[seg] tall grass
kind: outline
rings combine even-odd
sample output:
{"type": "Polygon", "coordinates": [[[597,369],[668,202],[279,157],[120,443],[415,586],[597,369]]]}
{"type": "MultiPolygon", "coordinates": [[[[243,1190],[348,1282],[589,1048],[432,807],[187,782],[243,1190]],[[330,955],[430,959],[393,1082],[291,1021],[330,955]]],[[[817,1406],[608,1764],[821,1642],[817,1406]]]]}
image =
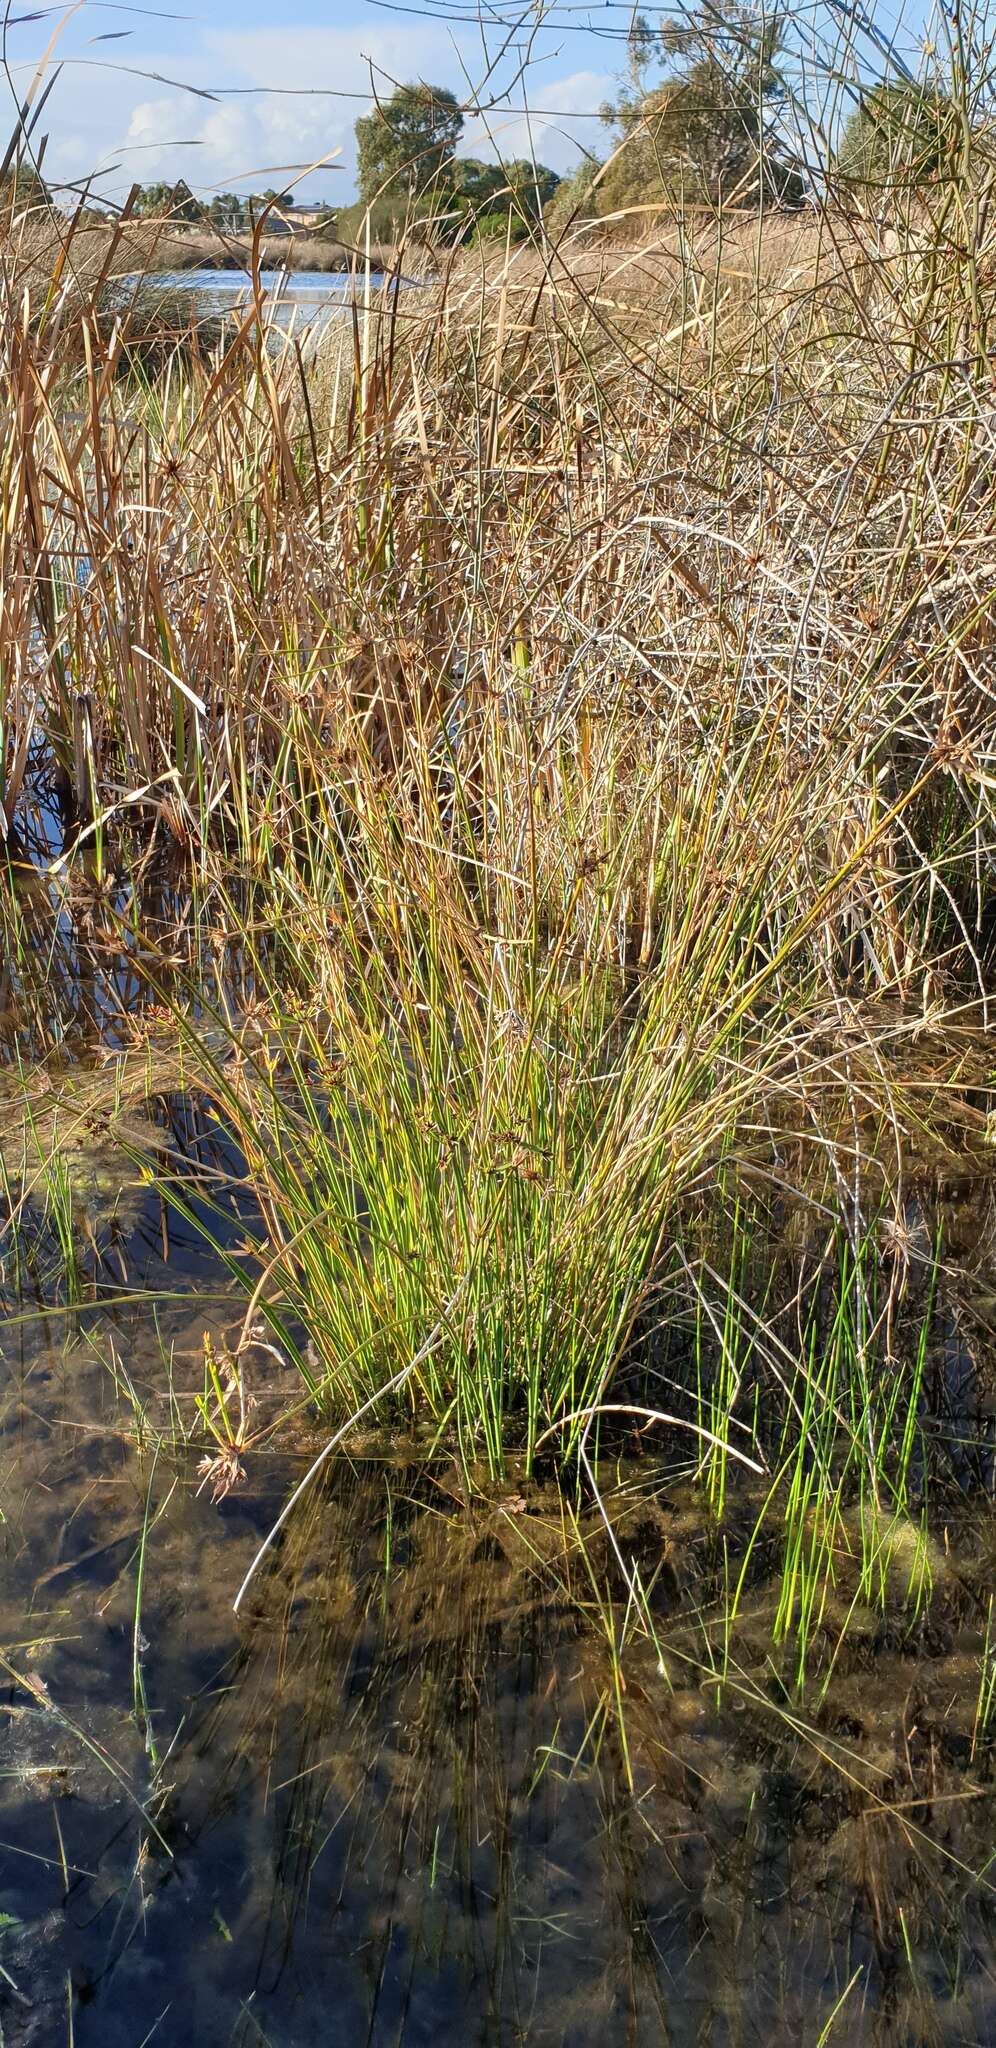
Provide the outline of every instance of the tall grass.
{"type": "MultiPolygon", "coordinates": [[[[593,743],[595,773],[578,773],[577,737],[550,756],[545,729],[502,705],[479,721],[473,784],[461,777],[450,741],[412,767],[407,789],[369,767],[319,810],[309,802],[305,875],[289,863],[270,882],[268,908],[281,942],[256,962],[257,1001],[267,1019],[266,1057],[250,1049],[217,1064],[214,1082],[263,1197],[277,1277],[304,1320],[337,1400],[368,1399],[439,1325],[438,1340],[407,1386],[440,1422],[452,1419],[497,1467],[510,1429],[531,1449],[555,1423],[576,1434],[637,1341],[639,1321],[673,1264],[680,1207],[711,1188],[722,1160],[769,1167],[803,1105],[815,1128],[807,1150],[839,1145],[850,1166],[851,1131],[839,1131],[841,1076],[822,1051],[827,1022],[812,939],[863,850],[812,892],[798,875],[796,815],[815,797],[811,770],[769,789],[770,726],[741,732],[734,766],[728,731],[677,751],[673,734],[632,732],[619,714],[593,743]],[[627,817],[605,819],[606,794],[627,773],[627,817]]],[[[893,1120],[907,1108],[865,1052],[863,1114],[893,1120]]]]}
{"type": "Polygon", "coordinates": [[[246,1323],[262,1308],[297,1355],[309,1389],[337,1414],[413,1412],[498,1472],[511,1445],[584,1457],[615,1418],[687,1443],[717,1516],[725,1512],[730,1463],[760,1468],[785,1534],[784,1635],[821,1606],[847,1529],[858,1532],[861,1599],[900,1550],[917,1601],[928,1564],[896,1530],[922,1507],[921,1397],[939,1250],[918,1250],[908,1224],[912,1181],[952,1160],[986,1171],[993,760],[990,326],[996,278],[988,167],[974,160],[931,190],[828,193],[803,216],[658,221],[651,241],[616,247],[582,230],[523,252],[448,255],[425,291],[370,279],[315,353],[269,329],[263,292],[221,338],[150,359],[74,271],[70,236],[40,288],[14,234],[2,252],[0,543],[3,816],[19,850],[61,870],[92,848],[102,914],[172,851],[196,878],[200,967],[184,1024],[253,1179],[264,1227],[246,1323]],[[238,1009],[204,961],[236,936],[253,996],[238,1009]],[[762,1215],[780,1292],[757,1280],[745,1219],[762,1215]],[[795,1252],[778,1204],[806,1217],[795,1252]]]}

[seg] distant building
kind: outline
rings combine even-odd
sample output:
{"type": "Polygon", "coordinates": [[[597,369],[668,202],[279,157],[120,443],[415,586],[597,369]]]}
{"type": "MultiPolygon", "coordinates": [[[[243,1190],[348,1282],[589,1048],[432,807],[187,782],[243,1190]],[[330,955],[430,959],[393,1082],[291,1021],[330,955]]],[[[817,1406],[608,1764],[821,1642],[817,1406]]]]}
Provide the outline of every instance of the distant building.
{"type": "Polygon", "coordinates": [[[266,217],[265,228],[268,233],[281,234],[310,233],[327,226],[334,227],[335,216],[333,210],[327,206],[297,205],[286,202],[274,203],[266,217]]]}
{"type": "Polygon", "coordinates": [[[295,206],[293,210],[293,220],[296,225],[311,231],[327,226],[335,227],[335,210],[326,204],[295,206]]]}
{"type": "Polygon", "coordinates": [[[225,233],[240,235],[252,232],[255,222],[262,218],[265,237],[290,237],[297,234],[310,233],[335,226],[335,211],[327,205],[295,205],[290,200],[270,201],[264,196],[252,196],[244,200],[233,194],[221,194],[206,207],[180,209],[173,203],[142,206],[138,217],[177,232],[202,232],[204,228],[213,226],[225,233]]]}

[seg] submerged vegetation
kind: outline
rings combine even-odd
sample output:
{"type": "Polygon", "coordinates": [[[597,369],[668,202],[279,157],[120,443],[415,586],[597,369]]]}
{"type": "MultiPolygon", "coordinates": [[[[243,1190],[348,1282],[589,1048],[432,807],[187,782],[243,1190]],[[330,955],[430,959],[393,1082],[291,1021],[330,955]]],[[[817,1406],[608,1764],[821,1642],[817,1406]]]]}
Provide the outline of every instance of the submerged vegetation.
{"type": "MultiPolygon", "coordinates": [[[[596,1706],[570,1720],[573,1761],[606,1743],[631,1794],[663,1700],[675,1744],[691,1687],[716,1710],[771,1714],[879,1819],[895,1774],[854,1762],[856,1692],[874,1648],[958,1662],[959,1707],[923,1763],[904,1707],[910,1845],[959,1759],[988,1774],[996,1728],[991,1541],[996,1109],[991,1023],[996,947],[993,159],[958,76],[917,96],[913,170],[907,95],[867,95],[823,184],[777,191],[753,161],[776,89],[767,39],[751,159],[728,165],[752,203],[730,206],[719,171],[626,220],[625,138],[607,170],[611,240],[566,205],[529,239],[440,248],[430,281],[361,266],[341,315],[310,338],[274,326],[260,278],[239,312],[205,326],[192,304],[77,263],[69,227],[47,272],[32,224],[11,217],[0,252],[0,730],[3,1283],[13,1331],[59,1310],[105,1357],[121,1422],[155,1458],[142,1511],[133,1653],[136,1722],[148,1738],[138,1627],[157,1459],[174,1460],[221,1510],[267,1447],[298,1462],[239,1562],[243,1594],[286,1535],[297,1575],[335,1452],[413,1471],[397,1519],[418,1589],[405,1639],[420,1640],[423,1555],[497,1567],[504,1625],[540,1613],[537,1579],[599,1639],[596,1706]],[[146,1377],[90,1312],[128,1296],[155,1297],[155,1366],[146,1377]],[[180,1235],[207,1304],[186,1365],[170,1349],[171,1264],[180,1235]],[[947,144],[931,155],[921,131],[935,112],[947,144]]],[[[361,1571],[363,1615],[391,1608],[395,1508],[389,1482],[376,1562],[361,1571]]],[[[897,1879],[875,1908],[882,1943],[916,1964],[897,1879]]],[[[152,1740],[148,1813],[162,1843],[167,1785],[152,1740]]],[[[844,1973],[812,2039],[830,2041],[851,1989],[844,1973]]],[[[965,1871],[975,1816],[939,1852],[965,1871]]],[[[539,1778],[567,1757],[557,1722],[539,1778]]],[[[384,1696],[409,1702],[407,1664],[384,1696]]]]}

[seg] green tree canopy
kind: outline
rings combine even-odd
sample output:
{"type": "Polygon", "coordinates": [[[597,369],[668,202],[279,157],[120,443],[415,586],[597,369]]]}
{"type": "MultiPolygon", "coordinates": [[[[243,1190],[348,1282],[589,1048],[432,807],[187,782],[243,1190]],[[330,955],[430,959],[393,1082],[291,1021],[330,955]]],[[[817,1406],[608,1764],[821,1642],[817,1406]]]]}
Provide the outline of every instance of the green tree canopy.
{"type": "Polygon", "coordinates": [[[890,84],[880,83],[864,95],[845,126],[837,156],[837,167],[842,176],[858,184],[888,188],[919,186],[956,173],[963,141],[962,121],[953,100],[942,92],[915,81],[890,84]]]}
{"type": "Polygon", "coordinates": [[[456,207],[459,214],[470,215],[481,225],[487,220],[489,233],[505,232],[511,214],[513,239],[521,239],[541,216],[557,191],[561,182],[557,174],[544,165],[534,165],[530,160],[520,159],[497,165],[474,159],[457,159],[451,167],[456,207]]]}
{"type": "Polygon", "coordinates": [[[139,188],[135,197],[134,211],[142,216],[165,214],[169,209],[169,204],[172,192],[172,186],[165,183],[150,183],[139,188]]]}
{"type": "Polygon", "coordinates": [[[520,158],[504,165],[503,170],[504,183],[518,207],[530,218],[537,218],[552,200],[561,182],[559,176],[546,166],[520,158]]]}
{"type": "Polygon", "coordinates": [[[456,195],[470,207],[478,208],[488,205],[506,186],[506,176],[501,166],[472,158],[456,159],[452,166],[452,179],[456,195]]]}
{"type": "Polygon", "coordinates": [[[204,209],[194,197],[185,181],[181,180],[174,184],[160,182],[150,184],[139,189],[135,205],[136,213],[148,216],[168,216],[175,219],[193,223],[204,219],[204,209]]]}
{"type": "Polygon", "coordinates": [[[208,211],[211,220],[224,226],[241,227],[246,215],[246,200],[233,191],[225,191],[217,194],[211,199],[208,211]]]}
{"type": "Polygon", "coordinates": [[[31,164],[22,161],[12,165],[0,183],[0,194],[5,208],[13,207],[21,209],[44,205],[49,201],[49,195],[45,182],[31,164]]]}
{"type": "Polygon", "coordinates": [[[356,121],[358,185],[361,199],[366,205],[386,193],[408,201],[417,197],[437,182],[463,130],[463,116],[455,96],[445,88],[419,83],[401,85],[392,96],[356,121]]]}
{"type": "Polygon", "coordinates": [[[755,207],[764,202],[799,204],[804,191],[801,173],[779,124],[786,97],[777,61],[781,25],[776,17],[757,15],[735,1],[722,8],[709,4],[655,33],[639,15],[631,29],[628,74],[616,101],[602,110],[618,151],[598,177],[599,166],[586,168],[558,198],[557,215],[566,219],[574,206],[602,215],[635,205],[672,200],[755,207]],[[648,74],[660,62],[667,68],[662,82],[651,86],[648,74]],[[593,187],[593,203],[586,207],[584,193],[593,187]]]}

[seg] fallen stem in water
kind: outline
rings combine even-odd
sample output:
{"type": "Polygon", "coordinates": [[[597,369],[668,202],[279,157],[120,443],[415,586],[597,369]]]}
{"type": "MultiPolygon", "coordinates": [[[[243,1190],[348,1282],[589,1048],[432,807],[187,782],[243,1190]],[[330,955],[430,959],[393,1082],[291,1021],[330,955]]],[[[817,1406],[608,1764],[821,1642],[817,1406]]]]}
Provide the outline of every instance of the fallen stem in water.
{"type": "Polygon", "coordinates": [[[763,1474],[765,1467],[734,1447],[702,1425],[663,1411],[654,1410],[640,1405],[620,1403],[599,1403],[567,1414],[559,1418],[536,1440],[535,1450],[559,1430],[575,1422],[589,1421],[603,1414],[629,1414],[641,1416],[650,1421],[664,1423],[688,1430],[758,1474],[763,1474]]]}

